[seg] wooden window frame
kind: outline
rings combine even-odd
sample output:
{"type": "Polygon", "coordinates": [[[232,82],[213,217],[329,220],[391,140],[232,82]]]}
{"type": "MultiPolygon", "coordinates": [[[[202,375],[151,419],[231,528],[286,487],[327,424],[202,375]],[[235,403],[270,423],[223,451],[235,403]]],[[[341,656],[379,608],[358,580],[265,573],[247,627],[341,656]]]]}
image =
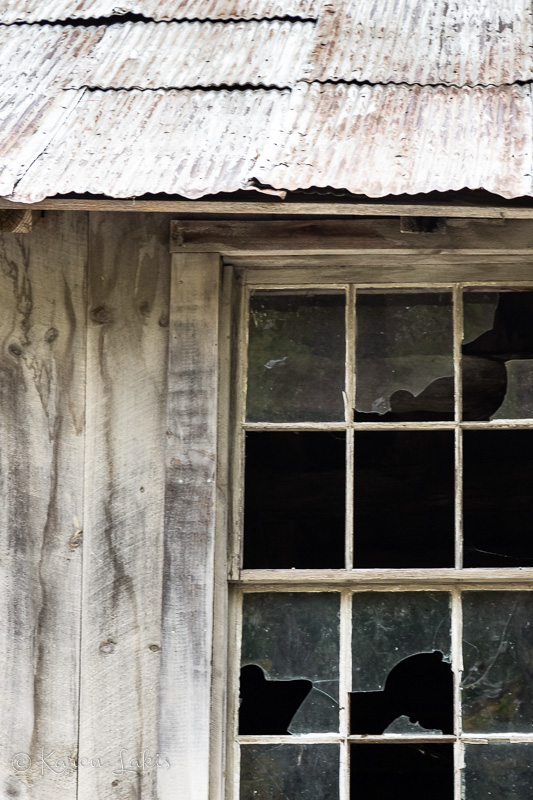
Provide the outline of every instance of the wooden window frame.
{"type": "MultiPolygon", "coordinates": [[[[203,690],[201,731],[194,725],[199,705],[197,694],[185,722],[180,722],[183,737],[195,730],[196,747],[187,747],[182,758],[182,773],[187,776],[187,797],[196,800],[238,800],[234,751],[237,691],[240,620],[238,595],[250,591],[340,591],[345,610],[352,590],[444,590],[452,593],[452,654],[455,670],[460,667],[461,630],[459,597],[462,590],[533,589],[533,568],[396,570],[240,570],[240,531],[242,515],[243,438],[242,413],[245,395],[246,323],[247,296],[252,289],[296,288],[343,288],[355,283],[362,288],[451,288],[457,296],[463,287],[533,287],[533,225],[530,221],[460,220],[452,231],[401,236],[398,220],[318,220],[293,223],[282,221],[173,222],[171,230],[173,318],[187,320],[180,333],[171,325],[170,365],[176,353],[175,365],[170,371],[170,398],[184,376],[177,341],[209,341],[214,348],[219,343],[219,358],[206,361],[211,392],[216,384],[218,402],[195,407],[209,416],[209,435],[204,443],[211,459],[216,452],[216,477],[208,490],[202,485],[204,504],[211,509],[196,526],[207,526],[208,537],[192,556],[207,582],[201,612],[183,632],[199,638],[202,663],[189,660],[185,668],[189,675],[201,673],[203,690]],[[208,785],[198,780],[199,772],[209,775],[208,785]],[[207,307],[211,310],[207,333],[204,326],[207,307]],[[186,314],[201,301],[198,314],[186,314]],[[218,306],[208,287],[216,287],[218,306]],[[207,695],[210,700],[209,714],[205,713],[207,695]]],[[[450,423],[396,424],[392,427],[454,429],[487,427],[494,428],[533,427],[533,423],[450,423]]],[[[196,692],[198,685],[175,672],[162,694],[163,701],[196,692]]],[[[179,449],[169,437],[169,464],[179,462],[198,437],[192,425],[188,437],[180,435],[179,449]]],[[[456,751],[455,799],[460,798],[462,758],[461,749],[468,737],[451,737],[456,751]]],[[[174,603],[191,564],[174,572],[168,593],[174,603]]],[[[287,424],[289,430],[340,429],[336,424],[287,424]]],[[[169,434],[180,427],[180,410],[170,401],[169,434]]],[[[180,514],[167,503],[167,518],[171,526],[180,514]]],[[[505,735],[509,741],[533,741],[533,735],[505,735]]],[[[341,641],[347,641],[348,612],[344,610],[341,641]]],[[[199,345],[189,356],[188,366],[205,353],[199,345]]],[[[456,335],[454,354],[456,370],[460,356],[460,338],[456,335]]],[[[350,798],[347,777],[341,789],[341,800],[350,798]]],[[[347,677],[348,647],[340,645],[347,677]]],[[[455,709],[460,709],[458,679],[455,683],[455,709]]],[[[339,738],[305,737],[305,741],[335,741],[339,738]]],[[[243,427],[257,430],[268,426],[248,423],[243,427]]],[[[348,315],[348,330],[354,330],[355,320],[348,315]]],[[[391,422],[365,426],[391,428],[391,422]]],[[[345,754],[350,740],[345,723],[345,754]]],[[[168,630],[162,646],[173,641],[168,630]]],[[[190,387],[190,397],[197,397],[197,389],[190,387]]],[[[261,743],[271,741],[270,737],[256,737],[261,743]]],[[[342,692],[349,691],[345,676],[342,692]]],[[[482,735],[485,740],[504,736],[482,735]]],[[[296,737],[284,737],[294,744],[296,737]]]]}

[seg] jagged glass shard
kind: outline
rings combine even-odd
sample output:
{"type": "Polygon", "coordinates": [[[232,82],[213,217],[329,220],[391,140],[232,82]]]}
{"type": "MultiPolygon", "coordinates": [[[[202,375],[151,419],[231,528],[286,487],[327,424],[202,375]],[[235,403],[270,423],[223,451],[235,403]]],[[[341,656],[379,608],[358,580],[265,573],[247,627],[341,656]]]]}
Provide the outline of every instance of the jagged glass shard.
{"type": "Polygon", "coordinates": [[[482,733],[531,732],[533,725],[533,592],[494,592],[466,592],[463,599],[463,654],[464,668],[462,682],[463,712],[464,731],[482,733]]]}
{"type": "Polygon", "coordinates": [[[453,317],[452,297],[450,293],[434,292],[391,293],[359,292],[357,296],[356,383],[356,419],[360,421],[371,420],[451,420],[454,413],[453,317]]]}
{"type": "Polygon", "coordinates": [[[253,664],[261,667],[267,679],[273,683],[280,681],[306,680],[312,682],[312,689],[296,712],[288,729],[292,733],[334,732],[339,730],[339,699],[338,690],[339,668],[339,633],[340,601],[338,592],[311,593],[303,592],[246,593],[243,599],[242,666],[253,664]]]}
{"type": "Polygon", "coordinates": [[[427,729],[422,727],[418,722],[412,723],[408,717],[403,715],[394,720],[384,731],[383,734],[406,734],[423,736],[432,735],[440,735],[443,731],[435,729],[427,729]]]}
{"type": "Polygon", "coordinates": [[[299,744],[285,744],[281,745],[241,745],[241,771],[240,794],[241,800],[336,800],[339,795],[339,746],[334,744],[303,745],[299,744]]]}
{"type": "Polygon", "coordinates": [[[337,293],[317,294],[272,291],[252,294],[250,305],[248,364],[247,421],[295,422],[300,421],[342,421],[345,417],[343,394],[345,387],[345,295],[337,293]]]}
{"type": "Polygon", "coordinates": [[[463,419],[468,420],[513,419],[528,419],[533,415],[533,291],[514,291],[510,292],[465,292],[464,297],[464,325],[465,333],[463,345],[463,419]]]}

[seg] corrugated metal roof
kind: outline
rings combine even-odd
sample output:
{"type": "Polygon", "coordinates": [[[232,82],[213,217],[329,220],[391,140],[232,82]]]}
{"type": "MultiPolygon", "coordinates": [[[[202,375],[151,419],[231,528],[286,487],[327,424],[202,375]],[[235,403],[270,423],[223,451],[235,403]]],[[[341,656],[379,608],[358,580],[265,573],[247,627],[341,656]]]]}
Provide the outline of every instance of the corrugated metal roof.
{"type": "Polygon", "coordinates": [[[10,89],[21,98],[31,90],[39,94],[50,91],[51,84],[64,88],[144,88],[148,89],[246,85],[285,87],[294,84],[300,74],[306,70],[313,44],[315,26],[314,22],[296,22],[264,21],[260,22],[240,22],[126,23],[118,25],[91,27],[35,25],[0,26],[0,70],[2,95],[10,89]]]}
{"type": "Polygon", "coordinates": [[[303,84],[292,91],[249,91],[86,92],[58,135],[17,186],[12,199],[30,202],[58,193],[87,192],[117,197],[129,197],[158,192],[194,197],[252,187],[254,180],[276,189],[292,190],[328,186],[370,196],[480,188],[508,197],[532,193],[531,181],[533,116],[530,87],[473,88],[391,87],[303,84]]]}
{"type": "Polygon", "coordinates": [[[56,139],[36,162],[17,187],[15,196],[29,202],[59,193],[78,192],[103,193],[115,197],[129,197],[151,192],[162,192],[196,198],[211,192],[231,192],[246,186],[261,147],[268,138],[267,126],[274,131],[282,129],[282,116],[288,112],[290,91],[163,91],[145,92],[136,90],[107,92],[98,90],[85,94],[56,139]]]}
{"type": "Polygon", "coordinates": [[[0,20],[88,18],[131,12],[158,19],[200,17],[218,22],[132,22],[100,26],[0,25],[0,194],[27,201],[59,193],[90,192],[121,198],[163,192],[191,197],[249,188],[253,183],[279,190],[331,187],[374,196],[480,187],[509,198],[531,193],[533,110],[529,82],[533,79],[533,24],[530,0],[381,0],[133,0],[128,6],[121,0],[4,0],[0,20]],[[287,17],[318,17],[318,22],[287,21],[287,17]],[[286,20],[256,21],[251,18],[276,17],[286,20]],[[244,15],[249,21],[231,22],[244,15]]]}
{"type": "Polygon", "coordinates": [[[324,0],[3,0],[0,12],[0,23],[56,21],[70,19],[93,19],[130,13],[143,16],[148,19],[159,21],[167,20],[262,19],[285,18],[316,18],[324,0]]]}
{"type": "Polygon", "coordinates": [[[293,85],[296,79],[307,70],[314,42],[315,26],[314,22],[293,22],[264,21],[260,22],[229,22],[131,23],[110,26],[96,46],[82,58],[64,85],[76,88],[84,85],[103,88],[167,88],[254,85],[284,87],[293,85]]]}
{"type": "Polygon", "coordinates": [[[278,144],[271,135],[254,167],[254,177],[273,188],[291,190],[328,186],[374,197],[396,194],[483,188],[507,198],[532,193],[533,135],[533,114],[530,87],[451,88],[447,87],[365,86],[302,84],[291,94],[291,110],[284,119],[284,131],[277,134],[278,144]]]}
{"type": "Polygon", "coordinates": [[[312,80],[325,80],[329,79],[378,83],[473,85],[503,84],[533,79],[533,14],[531,0],[345,0],[337,5],[335,11],[322,14],[318,27],[315,65],[307,77],[312,80]]]}
{"type": "Polygon", "coordinates": [[[441,0],[346,0],[341,11],[324,10],[318,23],[267,21],[231,22],[129,23],[91,28],[23,25],[0,29],[2,75],[11,70],[28,74],[28,64],[39,69],[43,65],[63,75],[64,85],[75,89],[82,85],[106,88],[147,88],[244,85],[287,86],[302,80],[316,81],[337,80],[377,83],[402,83],[428,85],[498,85],[533,79],[533,24],[531,0],[472,0],[467,4],[441,0]],[[62,44],[52,53],[49,48],[54,40],[62,44]],[[73,45],[64,46],[67,38],[73,45]]]}

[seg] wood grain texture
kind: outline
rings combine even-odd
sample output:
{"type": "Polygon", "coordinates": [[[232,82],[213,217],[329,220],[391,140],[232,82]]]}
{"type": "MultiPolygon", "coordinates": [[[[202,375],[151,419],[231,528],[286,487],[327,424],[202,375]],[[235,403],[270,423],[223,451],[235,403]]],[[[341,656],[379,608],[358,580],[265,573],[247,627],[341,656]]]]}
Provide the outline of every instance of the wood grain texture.
{"type": "Polygon", "coordinates": [[[533,225],[527,220],[450,220],[445,229],[430,233],[406,234],[401,233],[399,219],[368,218],[354,219],[337,219],[314,220],[214,221],[176,220],[171,225],[171,251],[178,253],[209,251],[218,252],[225,256],[267,255],[364,254],[370,251],[385,253],[426,253],[453,252],[499,254],[533,254],[533,225]]]}
{"type": "MultiPolygon", "coordinates": [[[[481,261],[469,258],[467,263],[463,262],[441,264],[427,257],[414,256],[401,258],[397,256],[391,264],[368,263],[368,257],[360,260],[364,263],[337,265],[331,262],[330,256],[320,264],[309,256],[310,265],[290,266],[280,264],[269,268],[268,263],[271,259],[264,259],[267,263],[264,268],[258,268],[263,259],[256,259],[256,269],[249,270],[246,274],[246,281],[249,286],[304,285],[338,285],[353,283],[360,285],[379,286],[383,285],[396,286],[401,284],[415,286],[433,285],[448,286],[455,282],[485,285],[498,281],[503,282],[515,281],[529,283],[533,282],[533,259],[524,259],[505,262],[499,256],[497,263],[487,263],[487,256],[481,261]]],[[[240,265],[240,259],[231,258],[235,266],[240,265]]]]}
{"type": "Polygon", "coordinates": [[[265,586],[297,585],[302,587],[321,586],[378,586],[382,585],[404,587],[408,585],[442,585],[479,586],[486,589],[499,586],[516,585],[533,590],[533,568],[484,568],[462,569],[433,568],[431,569],[365,569],[341,570],[241,570],[239,581],[242,585],[265,586]]]}
{"type": "Polygon", "coordinates": [[[156,797],[157,766],[147,761],[158,753],[158,702],[160,651],[161,584],[163,537],[166,368],[170,258],[168,254],[168,219],[137,214],[121,216],[96,213],[90,219],[89,309],[87,375],[86,520],[84,555],[80,727],[80,755],[85,759],[102,758],[102,769],[87,764],[79,770],[79,800],[139,799],[156,797]]]}
{"type": "Polygon", "coordinates": [[[172,769],[158,774],[160,800],[207,800],[209,779],[211,672],[214,581],[217,433],[217,375],[219,318],[220,258],[215,254],[198,254],[191,256],[173,256],[169,354],[168,432],[165,523],[165,559],[163,601],[160,750],[169,758],[172,769]]]}
{"type": "Polygon", "coordinates": [[[87,236],[87,214],[52,212],[39,222],[31,234],[0,234],[0,531],[0,660],[3,685],[0,700],[0,797],[27,800],[74,800],[76,793],[75,758],[77,754],[82,533],[85,372],[85,328],[87,236]],[[24,770],[18,771],[12,767],[15,754],[24,770]]]}
{"type": "Polygon", "coordinates": [[[533,205],[527,197],[521,206],[515,201],[506,204],[500,197],[492,206],[488,201],[476,202],[459,194],[454,200],[444,195],[438,200],[431,200],[424,196],[420,198],[401,196],[383,202],[378,199],[350,200],[335,202],[324,196],[322,201],[252,201],[234,199],[216,200],[195,200],[173,199],[158,200],[137,198],[128,199],[87,197],[83,198],[70,198],[52,197],[36,203],[27,204],[0,198],[0,208],[13,209],[111,211],[186,214],[253,214],[286,216],[290,215],[381,216],[418,216],[463,218],[533,219],[533,205]]]}

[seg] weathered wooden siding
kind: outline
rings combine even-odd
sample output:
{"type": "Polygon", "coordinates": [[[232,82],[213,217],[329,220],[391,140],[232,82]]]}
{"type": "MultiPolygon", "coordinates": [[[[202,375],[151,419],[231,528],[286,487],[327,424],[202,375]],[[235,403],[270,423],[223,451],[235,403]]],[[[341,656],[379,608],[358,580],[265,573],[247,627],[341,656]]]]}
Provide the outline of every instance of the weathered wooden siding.
{"type": "Polygon", "coordinates": [[[163,753],[159,759],[159,692],[164,516],[167,374],[170,281],[169,216],[51,212],[38,222],[31,234],[0,234],[0,660],[4,681],[0,702],[0,797],[18,797],[22,800],[58,800],[157,797],[157,772],[167,768],[163,753]]]}
{"type": "Polygon", "coordinates": [[[70,800],[76,797],[76,772],[71,761],[77,754],[83,492],[87,214],[51,212],[37,224],[32,234],[0,234],[0,661],[3,686],[0,695],[0,797],[70,800]]]}
{"type": "Polygon", "coordinates": [[[169,757],[172,769],[158,774],[161,799],[207,800],[209,780],[210,717],[214,575],[217,432],[217,376],[219,325],[220,256],[207,253],[191,257],[173,256],[168,387],[168,431],[165,524],[165,563],[163,597],[163,665],[161,685],[161,751],[169,757]]]}
{"type": "Polygon", "coordinates": [[[101,757],[105,767],[79,766],[80,798],[91,800],[110,798],[155,798],[157,768],[148,760],[158,753],[158,705],[161,628],[167,342],[168,338],[170,258],[168,252],[169,221],[165,216],[96,214],[90,216],[87,378],[87,435],[85,489],[85,509],[80,730],[80,753],[89,758],[101,757]]]}

